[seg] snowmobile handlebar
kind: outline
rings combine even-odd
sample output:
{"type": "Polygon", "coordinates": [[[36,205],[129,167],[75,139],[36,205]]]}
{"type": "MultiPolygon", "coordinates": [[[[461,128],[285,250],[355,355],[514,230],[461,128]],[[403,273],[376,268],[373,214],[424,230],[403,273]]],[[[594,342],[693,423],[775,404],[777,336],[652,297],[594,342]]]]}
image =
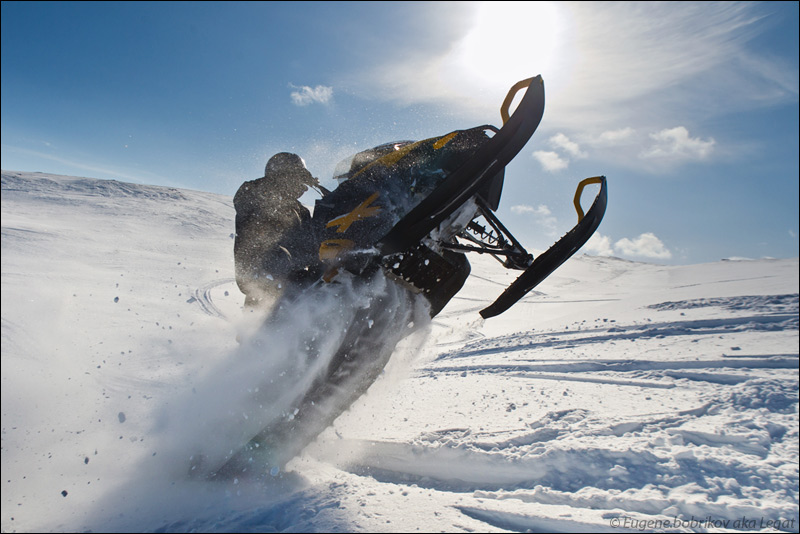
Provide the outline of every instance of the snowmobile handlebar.
{"type": "Polygon", "coordinates": [[[310,187],[319,193],[321,197],[325,197],[327,195],[331,193],[331,191],[326,188],[319,183],[319,179],[314,178],[316,179],[316,183],[310,187]]]}

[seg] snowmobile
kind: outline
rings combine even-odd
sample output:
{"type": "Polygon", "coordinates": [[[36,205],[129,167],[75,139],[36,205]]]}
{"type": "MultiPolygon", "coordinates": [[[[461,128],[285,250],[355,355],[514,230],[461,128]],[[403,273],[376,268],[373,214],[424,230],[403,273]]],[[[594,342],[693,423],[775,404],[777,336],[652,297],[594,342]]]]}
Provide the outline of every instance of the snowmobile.
{"type": "Polygon", "coordinates": [[[242,447],[226,455],[206,476],[211,479],[274,475],[371,386],[385,367],[397,343],[424,320],[436,316],[463,286],[471,271],[466,253],[490,254],[506,268],[522,271],[519,277],[491,304],[479,313],[487,319],[505,312],[569,258],[590,238],[602,220],[608,199],[605,176],[589,178],[579,183],[574,199],[579,223],[545,252],[534,258],[497,218],[506,167],[520,151],[540,124],[544,109],[544,87],[541,75],[515,83],[501,106],[502,127],[483,125],[419,141],[398,141],[371,148],[343,161],[334,174],[340,185],[315,203],[311,233],[319,244],[319,261],[293,280],[266,325],[277,330],[297,319],[297,301],[317,298],[324,293],[336,301],[346,301],[344,295],[357,295],[347,308],[322,316],[319,332],[333,348],[325,358],[317,335],[306,347],[305,364],[295,369],[293,379],[307,383],[282,410],[242,447]],[[585,185],[599,184],[599,191],[589,210],[584,213],[580,201],[585,185]],[[521,90],[526,90],[512,114],[509,107],[521,90]]]}

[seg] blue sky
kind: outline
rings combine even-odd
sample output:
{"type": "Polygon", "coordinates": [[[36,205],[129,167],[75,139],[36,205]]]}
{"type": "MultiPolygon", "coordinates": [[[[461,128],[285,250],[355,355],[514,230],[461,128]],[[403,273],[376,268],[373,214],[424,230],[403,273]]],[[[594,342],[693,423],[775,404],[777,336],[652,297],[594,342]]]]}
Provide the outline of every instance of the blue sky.
{"type": "Polygon", "coordinates": [[[179,187],[232,195],[242,182],[261,175],[268,156],[280,151],[296,151],[327,187],[336,163],[351,153],[395,139],[420,139],[486,123],[500,125],[499,106],[512,83],[538,73],[544,77],[547,102],[541,128],[509,167],[499,215],[530,249],[543,250],[575,224],[572,196],[579,179],[604,173],[610,181],[607,216],[586,251],[659,263],[697,263],[729,258],[794,257],[798,255],[798,130],[798,2],[675,2],[490,2],[243,2],[114,2],[2,2],[2,169],[95,177],[179,187]]]}

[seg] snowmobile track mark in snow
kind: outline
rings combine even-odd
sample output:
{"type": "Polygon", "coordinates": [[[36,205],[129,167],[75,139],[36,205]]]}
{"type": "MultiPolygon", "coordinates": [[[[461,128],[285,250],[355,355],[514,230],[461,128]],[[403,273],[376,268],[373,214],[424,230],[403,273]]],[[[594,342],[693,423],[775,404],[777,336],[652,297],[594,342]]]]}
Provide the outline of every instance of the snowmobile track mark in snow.
{"type": "Polygon", "coordinates": [[[435,359],[438,361],[488,355],[498,352],[532,351],[539,349],[563,349],[604,343],[611,341],[659,339],[668,337],[731,334],[752,331],[768,332],[798,329],[798,317],[793,314],[765,314],[761,315],[692,320],[634,325],[618,325],[611,328],[554,332],[531,335],[513,335],[473,342],[458,351],[441,354],[435,359]]]}
{"type": "Polygon", "coordinates": [[[205,314],[213,317],[217,317],[228,320],[228,318],[216,305],[213,301],[211,290],[222,285],[234,282],[234,279],[219,279],[208,283],[201,287],[194,290],[193,297],[205,314]]]}
{"type": "Polygon", "coordinates": [[[539,372],[560,373],[617,372],[646,371],[662,371],[688,369],[717,369],[721,368],[770,369],[793,369],[797,367],[797,360],[792,358],[773,358],[775,359],[697,360],[663,361],[659,360],[588,360],[580,362],[541,364],[496,364],[443,367],[428,367],[423,370],[427,372],[458,374],[467,371],[473,373],[477,372],[506,374],[513,373],[525,373],[525,378],[537,378],[539,372]]]}

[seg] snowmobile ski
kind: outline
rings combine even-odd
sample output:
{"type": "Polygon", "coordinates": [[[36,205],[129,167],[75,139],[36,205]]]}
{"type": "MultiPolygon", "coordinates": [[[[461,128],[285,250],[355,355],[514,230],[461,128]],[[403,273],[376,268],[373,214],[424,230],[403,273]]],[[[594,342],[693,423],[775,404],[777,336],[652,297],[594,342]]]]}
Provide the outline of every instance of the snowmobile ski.
{"type": "Polygon", "coordinates": [[[494,317],[504,312],[517,302],[560,266],[585,244],[598,227],[604,215],[607,203],[607,188],[605,176],[584,179],[578,187],[575,202],[579,217],[579,221],[577,225],[546,251],[537,257],[533,262],[491,305],[480,311],[480,315],[484,318],[494,317]],[[584,216],[580,207],[579,199],[583,187],[590,183],[600,183],[600,190],[590,209],[584,216]]]}

